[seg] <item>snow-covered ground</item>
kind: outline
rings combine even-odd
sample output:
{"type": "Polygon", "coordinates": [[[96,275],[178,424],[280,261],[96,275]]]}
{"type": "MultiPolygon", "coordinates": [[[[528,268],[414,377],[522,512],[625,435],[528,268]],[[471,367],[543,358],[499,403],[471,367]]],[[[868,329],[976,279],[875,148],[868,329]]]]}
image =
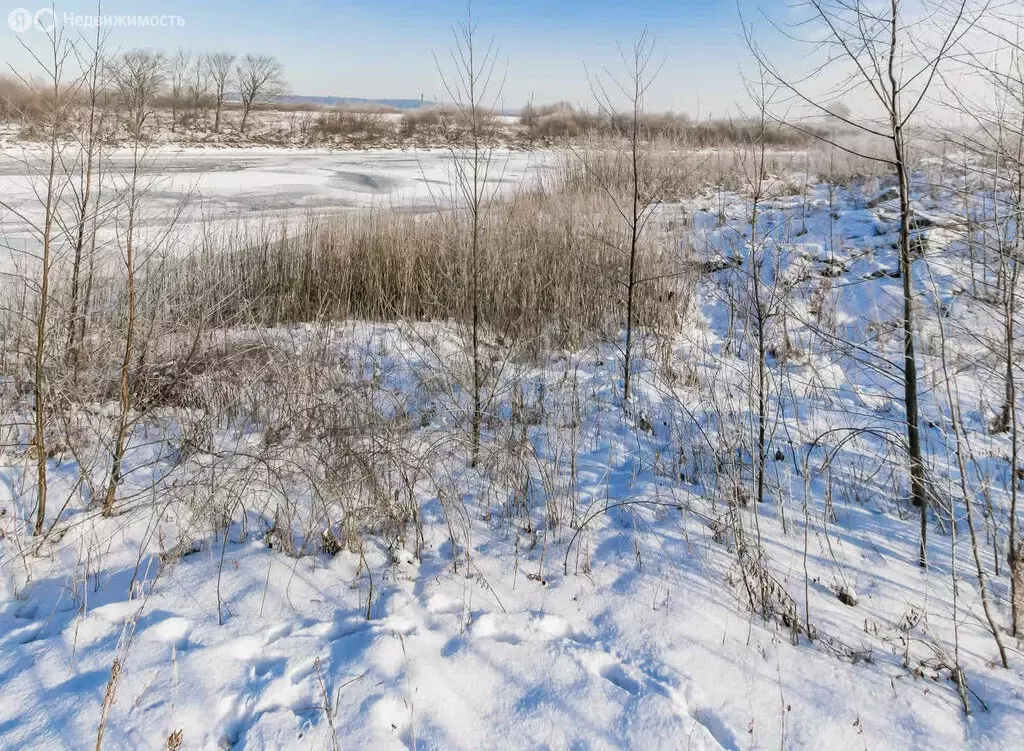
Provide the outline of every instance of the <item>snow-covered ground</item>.
{"type": "MultiPolygon", "coordinates": [[[[1024,651],[1006,634],[1011,668],[1002,668],[982,611],[961,502],[930,514],[929,568],[917,566],[917,523],[889,436],[900,431],[898,373],[886,364],[900,351],[892,203],[868,201],[880,188],[812,185],[804,195],[781,195],[762,207],[755,245],[765,283],[789,300],[772,307],[768,500],[759,506],[735,492],[750,485],[752,366],[749,329],[750,205],[740,195],[709,195],[661,210],[662,227],[685,227],[676,239],[708,267],[682,327],[666,342],[643,336],[634,398],[622,405],[620,355],[613,345],[508,362],[497,375],[479,463],[470,467],[466,393],[455,386],[466,360],[457,332],[440,324],[346,324],[331,328],[223,332],[223,343],[260,344],[269,364],[318,352],[325,369],[310,368],[289,393],[312,395],[316,412],[368,410],[362,446],[378,517],[363,511],[364,497],[316,496],[288,461],[303,433],[297,426],[274,432],[241,417],[207,435],[203,447],[177,448],[185,417],[171,412],[136,430],[123,495],[134,499],[118,517],[100,519],[81,478],[89,457],[55,454],[51,494],[62,525],[35,553],[27,529],[33,495],[24,451],[5,450],[0,474],[0,748],[92,748],[107,691],[115,694],[105,729],[104,748],[552,748],[1016,749],[1024,736],[1024,651]],[[751,562],[773,611],[765,618],[750,609],[751,562]],[[972,715],[965,716],[950,668],[959,662],[969,687],[972,715]],[[365,534],[347,537],[335,521],[361,518],[365,534]]],[[[987,429],[1001,387],[984,337],[999,310],[969,294],[964,247],[948,227],[957,210],[951,192],[916,196],[919,215],[931,217],[927,254],[918,260],[926,458],[945,498],[957,498],[947,396],[957,393],[976,471],[987,475],[982,557],[998,622],[1009,622],[1006,570],[996,577],[989,535],[1006,536],[1006,438],[987,429]],[[947,337],[955,389],[947,389],[937,341],[947,337]]],[[[285,204],[302,192],[282,155],[253,168],[285,204]]],[[[344,160],[320,174],[322,190],[349,197],[367,171],[344,160]]],[[[226,168],[201,178],[223,206],[232,206],[239,173],[226,168]]],[[[256,388],[254,399],[272,413],[288,409],[256,388]]]]}

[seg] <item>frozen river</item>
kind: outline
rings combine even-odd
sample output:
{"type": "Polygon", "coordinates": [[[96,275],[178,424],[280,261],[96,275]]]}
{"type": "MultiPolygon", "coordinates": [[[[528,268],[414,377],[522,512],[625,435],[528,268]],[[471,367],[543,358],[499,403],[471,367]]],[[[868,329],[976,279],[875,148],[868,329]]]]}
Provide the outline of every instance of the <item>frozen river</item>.
{"type": "MultiPolygon", "coordinates": [[[[422,209],[453,204],[454,161],[447,151],[328,151],[258,148],[222,149],[173,149],[164,147],[149,151],[142,160],[140,224],[154,230],[171,226],[176,243],[186,244],[205,231],[239,223],[296,221],[310,212],[321,214],[371,206],[422,209]]],[[[9,146],[0,151],[0,242],[10,255],[39,244],[40,197],[46,160],[42,151],[9,146]]],[[[498,152],[493,155],[488,174],[488,191],[505,192],[532,180],[555,161],[551,153],[525,152],[498,152]]],[[[126,189],[132,166],[132,154],[120,149],[105,157],[102,200],[113,204],[126,189]]],[[[64,201],[74,200],[75,189],[64,186],[64,201]]],[[[108,222],[107,233],[117,233],[116,222],[108,222]]]]}

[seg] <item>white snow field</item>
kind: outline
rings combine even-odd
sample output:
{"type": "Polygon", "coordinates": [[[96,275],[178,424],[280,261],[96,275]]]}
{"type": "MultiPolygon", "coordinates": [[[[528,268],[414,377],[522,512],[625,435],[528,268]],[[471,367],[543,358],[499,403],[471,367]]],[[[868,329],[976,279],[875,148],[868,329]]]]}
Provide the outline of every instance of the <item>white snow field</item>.
{"type": "MultiPolygon", "coordinates": [[[[1010,614],[1005,561],[996,576],[992,539],[1005,556],[1009,437],[987,429],[1003,384],[990,373],[998,307],[970,294],[965,246],[949,228],[958,203],[953,189],[916,196],[918,214],[931,217],[927,251],[918,261],[924,450],[943,499],[929,515],[928,568],[917,566],[918,512],[908,505],[898,440],[902,410],[899,398],[899,292],[893,208],[870,183],[775,197],[760,212],[764,281],[789,290],[785,344],[773,327],[768,502],[759,505],[730,493],[749,482],[752,362],[742,317],[730,316],[728,300],[742,298],[750,250],[749,204],[733,193],[663,206],[658,214],[708,271],[670,343],[641,336],[634,397],[622,404],[620,350],[610,345],[507,361],[497,372],[478,464],[470,466],[466,391],[454,385],[467,366],[460,331],[444,324],[362,324],[216,332],[221,352],[253,351],[242,390],[255,412],[301,414],[267,386],[276,362],[320,353],[291,393],[307,397],[310,422],[333,410],[358,428],[348,447],[296,424],[277,429],[242,413],[194,443],[178,440],[196,407],[168,407],[132,434],[121,513],[105,520],[92,503],[89,448],[54,452],[49,519],[60,521],[41,546],[29,535],[34,491],[26,450],[5,447],[0,472],[0,749],[93,749],[109,692],[104,749],[1020,749],[1024,740],[1024,650],[1004,632],[1011,667],[1003,669],[982,609],[953,452],[949,394],[958,394],[962,427],[970,442],[975,514],[995,618],[1004,629],[1010,614]],[[318,450],[339,458],[338,494],[313,495],[295,456],[318,450]],[[951,673],[960,664],[972,709],[967,717],[951,673]],[[768,613],[751,611],[751,571],[761,572],[757,586],[768,613]],[[363,495],[345,495],[358,471],[363,495]],[[363,464],[341,461],[342,450],[358,453],[363,464]],[[360,518],[361,531],[339,525],[360,518]]],[[[211,155],[194,163],[224,167],[196,177],[221,206],[295,204],[304,191],[288,156],[211,155]],[[264,187],[240,191],[251,170],[264,187]]],[[[346,153],[315,169],[318,200],[349,199],[368,171],[346,153]]],[[[416,181],[410,156],[396,155],[381,169],[404,186],[416,181]]],[[[195,377],[195,394],[221,394],[214,371],[195,377]]]]}

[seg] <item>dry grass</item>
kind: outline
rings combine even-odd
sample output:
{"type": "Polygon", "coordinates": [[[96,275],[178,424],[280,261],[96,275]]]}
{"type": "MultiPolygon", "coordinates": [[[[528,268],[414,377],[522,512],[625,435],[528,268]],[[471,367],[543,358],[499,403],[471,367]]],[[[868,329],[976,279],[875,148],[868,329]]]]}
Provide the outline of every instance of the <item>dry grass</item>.
{"type": "Polygon", "coordinates": [[[352,111],[345,109],[337,109],[318,113],[314,119],[309,132],[310,139],[314,142],[323,142],[341,138],[358,142],[379,143],[394,134],[395,128],[392,122],[385,117],[383,113],[352,111]]]}
{"type": "MultiPolygon", "coordinates": [[[[469,226],[461,212],[440,211],[425,215],[399,211],[371,210],[310,222],[299,231],[286,230],[238,239],[175,266],[172,305],[202,298],[220,300],[215,326],[248,321],[264,326],[324,319],[406,320],[459,322],[468,316],[469,226]]],[[[555,187],[537,188],[489,205],[482,227],[481,315],[494,335],[521,341],[545,341],[558,346],[575,346],[586,339],[614,337],[622,325],[626,236],[617,216],[604,205],[605,195],[592,186],[577,187],[564,181],[555,187]]],[[[637,303],[637,321],[641,327],[660,328],[680,315],[687,299],[676,249],[653,235],[644,249],[641,275],[662,280],[643,285],[637,303]]]]}

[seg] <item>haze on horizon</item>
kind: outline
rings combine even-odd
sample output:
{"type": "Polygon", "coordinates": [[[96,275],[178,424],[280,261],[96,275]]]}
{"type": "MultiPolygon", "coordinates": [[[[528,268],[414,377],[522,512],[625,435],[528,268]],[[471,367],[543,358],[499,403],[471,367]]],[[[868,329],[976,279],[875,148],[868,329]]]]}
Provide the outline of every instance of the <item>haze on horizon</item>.
{"type": "MultiPolygon", "coordinates": [[[[467,3],[457,0],[420,3],[413,0],[346,0],[339,2],[316,0],[205,3],[194,0],[110,0],[101,4],[77,0],[53,4],[58,20],[69,14],[85,16],[172,15],[182,20],[164,27],[112,27],[111,41],[117,48],[157,48],[170,52],[180,47],[203,53],[223,50],[275,55],[283,64],[290,93],[297,96],[446,100],[435,57],[444,58],[452,42],[451,27],[466,18],[467,3]]],[[[695,0],[684,5],[663,0],[641,0],[628,6],[611,0],[570,0],[503,2],[496,0],[475,0],[471,6],[484,38],[493,37],[504,82],[498,106],[505,110],[564,100],[576,105],[593,106],[586,71],[621,65],[618,45],[629,45],[645,26],[651,31],[665,64],[645,103],[651,110],[684,112],[692,116],[721,116],[739,111],[746,99],[742,70],[750,67],[751,57],[743,39],[739,6],[732,0],[695,0]]],[[[34,64],[24,46],[43,43],[42,34],[34,29],[19,35],[5,28],[0,36],[0,62],[6,72],[32,70],[34,64]]],[[[781,0],[754,3],[745,0],[744,18],[767,6],[784,13],[781,0]]],[[[46,4],[9,0],[2,17],[20,6],[34,12],[46,4]]],[[[70,28],[75,33],[92,30],[70,28]]]]}

